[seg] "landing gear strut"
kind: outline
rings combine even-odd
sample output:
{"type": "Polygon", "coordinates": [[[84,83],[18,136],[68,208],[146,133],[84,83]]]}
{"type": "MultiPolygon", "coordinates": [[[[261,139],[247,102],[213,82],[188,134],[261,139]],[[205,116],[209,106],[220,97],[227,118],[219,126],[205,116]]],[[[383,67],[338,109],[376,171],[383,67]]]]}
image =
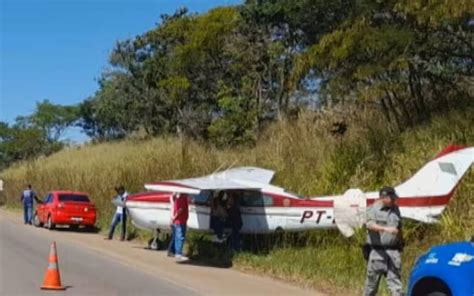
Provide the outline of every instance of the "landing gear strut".
{"type": "Polygon", "coordinates": [[[160,250],[163,244],[161,240],[159,239],[160,229],[157,229],[153,231],[153,238],[152,238],[148,241],[148,245],[149,249],[154,250],[160,250]]]}

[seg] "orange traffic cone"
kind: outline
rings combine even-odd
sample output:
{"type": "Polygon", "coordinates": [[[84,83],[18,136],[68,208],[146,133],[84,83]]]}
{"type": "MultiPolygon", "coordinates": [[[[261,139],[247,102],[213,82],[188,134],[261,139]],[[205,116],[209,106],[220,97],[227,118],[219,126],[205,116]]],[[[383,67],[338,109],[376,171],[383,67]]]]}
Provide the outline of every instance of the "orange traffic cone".
{"type": "Polygon", "coordinates": [[[57,254],[56,249],[56,243],[52,241],[51,245],[49,259],[49,263],[44,279],[43,284],[40,289],[55,290],[65,290],[65,287],[61,285],[60,275],[59,271],[57,254]]]}

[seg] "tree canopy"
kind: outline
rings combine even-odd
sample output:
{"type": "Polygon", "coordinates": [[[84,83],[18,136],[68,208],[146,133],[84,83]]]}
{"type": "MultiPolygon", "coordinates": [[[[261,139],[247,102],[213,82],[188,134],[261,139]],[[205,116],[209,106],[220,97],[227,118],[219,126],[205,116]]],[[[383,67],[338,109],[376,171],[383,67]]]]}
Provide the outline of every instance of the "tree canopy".
{"type": "Polygon", "coordinates": [[[2,125],[2,148],[14,137],[37,137],[50,144],[58,142],[66,127],[77,125],[93,140],[102,141],[124,138],[136,134],[151,136],[173,134],[208,141],[219,147],[254,143],[260,132],[269,122],[295,116],[303,109],[337,105],[344,109],[344,104],[356,104],[373,110],[385,118],[389,129],[399,131],[430,119],[433,113],[462,106],[462,102],[473,98],[474,18],[472,0],[391,0],[387,1],[365,0],[300,0],[247,0],[242,5],[218,7],[202,14],[191,13],[184,7],[169,15],[161,15],[156,27],[133,38],[116,42],[109,57],[109,65],[100,77],[97,91],[77,106],[59,106],[47,101],[40,102],[34,115],[19,118],[14,127],[2,125]]]}
{"type": "Polygon", "coordinates": [[[18,116],[14,124],[9,124],[5,122],[0,122],[0,169],[3,168],[16,161],[31,159],[41,155],[48,155],[62,149],[64,145],[63,135],[67,128],[73,126],[79,118],[78,110],[78,106],[64,106],[51,103],[48,99],[37,103],[35,111],[31,114],[27,116],[18,116]]]}
{"type": "Polygon", "coordinates": [[[326,104],[360,103],[378,109],[393,128],[402,129],[428,119],[432,113],[445,108],[453,108],[458,100],[472,97],[473,34],[472,5],[467,1],[403,1],[344,0],[330,1],[249,0],[240,6],[220,7],[203,14],[193,14],[182,8],[172,15],[163,15],[155,28],[132,39],[118,42],[110,57],[110,68],[103,76],[99,91],[83,104],[84,129],[93,137],[118,138],[142,130],[147,134],[182,133],[195,138],[208,139],[219,145],[231,145],[252,142],[268,121],[280,119],[307,106],[308,100],[318,99],[317,105],[326,104]]]}

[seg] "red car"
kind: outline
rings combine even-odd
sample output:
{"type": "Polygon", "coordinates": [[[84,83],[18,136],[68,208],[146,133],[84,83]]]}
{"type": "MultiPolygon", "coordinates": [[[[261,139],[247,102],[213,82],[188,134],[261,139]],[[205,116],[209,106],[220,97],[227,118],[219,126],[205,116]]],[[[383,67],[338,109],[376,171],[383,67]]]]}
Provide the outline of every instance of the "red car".
{"type": "Polygon", "coordinates": [[[39,227],[43,226],[49,229],[54,229],[56,225],[68,225],[72,228],[78,229],[80,225],[90,228],[93,228],[96,222],[97,214],[95,206],[90,200],[87,194],[79,192],[65,191],[53,191],[46,196],[42,204],[39,204],[36,209],[34,214],[33,221],[35,226],[39,227]]]}

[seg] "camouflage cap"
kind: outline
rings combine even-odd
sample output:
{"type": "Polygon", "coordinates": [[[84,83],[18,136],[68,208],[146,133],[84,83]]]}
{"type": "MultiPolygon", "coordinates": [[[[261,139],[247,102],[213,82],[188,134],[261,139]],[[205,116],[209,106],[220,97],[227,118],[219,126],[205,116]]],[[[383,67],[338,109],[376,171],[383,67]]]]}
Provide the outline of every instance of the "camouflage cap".
{"type": "Polygon", "coordinates": [[[389,186],[384,186],[379,192],[379,196],[382,197],[387,196],[393,198],[398,198],[398,196],[394,188],[389,186]]]}

